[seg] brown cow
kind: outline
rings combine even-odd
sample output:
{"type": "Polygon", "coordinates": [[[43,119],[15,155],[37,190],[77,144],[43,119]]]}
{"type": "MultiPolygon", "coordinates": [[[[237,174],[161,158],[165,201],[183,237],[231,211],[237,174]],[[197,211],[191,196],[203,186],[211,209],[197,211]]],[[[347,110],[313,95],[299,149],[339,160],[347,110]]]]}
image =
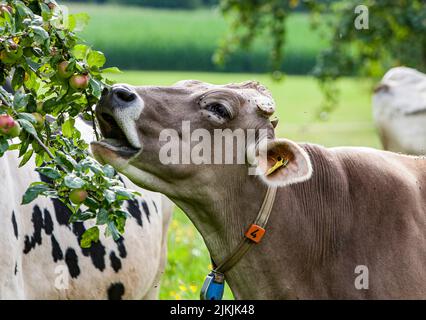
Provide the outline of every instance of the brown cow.
{"type": "MultiPolygon", "coordinates": [[[[117,85],[105,92],[97,108],[97,115],[105,140],[92,144],[93,153],[100,161],[109,163],[141,187],[164,193],[183,209],[203,236],[213,260],[217,263],[223,260],[239,242],[259,211],[268,186],[279,186],[264,240],[250,251],[225,275],[236,299],[373,299],[390,298],[394,299],[426,298],[426,162],[424,158],[408,156],[366,148],[327,148],[310,144],[297,144],[288,140],[275,138],[274,122],[269,119],[274,109],[272,97],[264,87],[253,82],[220,86],[196,81],[183,81],[169,87],[134,87],[126,85],[117,85]],[[186,121],[190,122],[192,132],[206,132],[213,136],[216,129],[242,130],[247,133],[251,129],[264,132],[269,140],[266,159],[256,152],[260,176],[248,174],[249,164],[184,163],[165,164],[161,158],[162,149],[168,142],[161,138],[164,132],[176,131],[180,148],[187,142],[182,125],[186,121]],[[289,162],[271,172],[281,155],[289,162]]],[[[220,149],[214,149],[212,140],[212,159],[220,149]]],[[[190,138],[190,148],[195,147],[196,141],[190,138]]],[[[258,133],[258,144],[262,135],[258,133]]]]}

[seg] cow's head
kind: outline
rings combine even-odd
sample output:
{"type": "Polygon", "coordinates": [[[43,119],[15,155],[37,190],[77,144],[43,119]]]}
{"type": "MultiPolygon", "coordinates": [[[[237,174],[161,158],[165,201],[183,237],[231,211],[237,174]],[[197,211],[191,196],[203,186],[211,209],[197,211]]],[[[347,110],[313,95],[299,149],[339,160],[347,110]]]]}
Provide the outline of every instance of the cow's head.
{"type": "MultiPolygon", "coordinates": [[[[217,151],[214,147],[214,129],[229,129],[233,132],[238,129],[246,132],[250,129],[256,132],[256,141],[258,142],[260,129],[268,139],[267,156],[259,156],[259,152],[255,152],[260,176],[266,183],[281,186],[287,185],[308,179],[312,171],[309,158],[305,151],[296,144],[288,140],[275,138],[274,129],[277,121],[270,119],[276,106],[268,90],[256,82],[247,82],[238,84],[214,85],[197,81],[181,81],[172,86],[162,87],[147,86],[135,87],[121,84],[115,85],[110,90],[104,90],[102,98],[96,109],[96,115],[103,135],[106,139],[92,144],[92,150],[96,158],[103,163],[108,163],[143,187],[168,194],[173,194],[182,189],[181,182],[187,182],[194,187],[194,181],[208,183],[216,179],[224,179],[243,168],[246,175],[252,159],[246,159],[246,164],[202,164],[186,163],[182,160],[177,164],[164,164],[160,159],[161,150],[167,142],[159,138],[166,132],[173,131],[177,133],[178,140],[176,148],[181,153],[186,151],[181,148],[184,142],[183,123],[189,123],[191,133],[201,129],[204,134],[208,133],[211,137],[211,155],[212,163],[217,151]],[[277,166],[278,161],[285,160],[285,165],[277,166]]],[[[258,150],[258,143],[253,143],[246,148],[258,150]]],[[[200,141],[190,141],[191,148],[200,141]]]]}

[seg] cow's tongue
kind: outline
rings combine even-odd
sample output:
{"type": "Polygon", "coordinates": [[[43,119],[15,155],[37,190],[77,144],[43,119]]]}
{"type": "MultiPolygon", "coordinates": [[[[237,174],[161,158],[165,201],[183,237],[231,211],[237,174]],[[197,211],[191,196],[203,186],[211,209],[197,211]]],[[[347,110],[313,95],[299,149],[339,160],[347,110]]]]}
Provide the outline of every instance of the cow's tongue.
{"type": "Polygon", "coordinates": [[[139,151],[141,149],[135,147],[128,141],[127,137],[114,118],[114,117],[106,113],[102,113],[99,121],[104,139],[101,141],[103,145],[110,146],[110,150],[111,149],[115,151],[122,150],[128,152],[132,152],[134,153],[139,151]]]}

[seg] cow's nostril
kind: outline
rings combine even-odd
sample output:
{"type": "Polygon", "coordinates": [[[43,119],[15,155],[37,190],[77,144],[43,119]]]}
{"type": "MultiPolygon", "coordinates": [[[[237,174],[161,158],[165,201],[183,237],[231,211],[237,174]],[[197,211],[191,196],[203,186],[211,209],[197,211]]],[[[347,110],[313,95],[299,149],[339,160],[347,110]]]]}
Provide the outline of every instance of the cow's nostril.
{"type": "Polygon", "coordinates": [[[115,88],[113,92],[118,99],[123,101],[126,102],[131,102],[135,100],[136,98],[136,94],[132,92],[127,89],[121,88],[115,88]]]}

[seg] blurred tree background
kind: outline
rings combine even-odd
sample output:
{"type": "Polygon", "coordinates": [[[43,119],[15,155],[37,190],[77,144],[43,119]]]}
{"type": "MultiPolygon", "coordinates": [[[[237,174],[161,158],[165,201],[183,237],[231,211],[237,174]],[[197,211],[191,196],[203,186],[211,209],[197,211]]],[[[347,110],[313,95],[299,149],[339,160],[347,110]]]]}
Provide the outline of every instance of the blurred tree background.
{"type": "Polygon", "coordinates": [[[286,28],[286,20],[294,10],[301,6],[311,13],[313,30],[325,25],[326,29],[321,35],[327,39],[328,45],[318,54],[315,66],[312,72],[319,80],[326,97],[325,111],[330,111],[336,104],[337,92],[333,84],[336,79],[343,76],[352,75],[369,77],[376,80],[392,67],[403,65],[415,68],[421,71],[426,71],[426,2],[422,0],[368,0],[361,3],[357,0],[325,1],[306,0],[302,1],[296,0],[283,1],[279,0],[221,0],[221,9],[225,14],[230,15],[232,20],[230,36],[224,41],[216,56],[217,61],[222,62],[234,49],[239,47],[248,48],[257,37],[262,37],[266,34],[272,41],[270,58],[275,77],[280,77],[286,55],[284,48],[287,33],[291,31],[286,28]],[[356,20],[364,12],[363,22],[357,26],[356,20]]]}

